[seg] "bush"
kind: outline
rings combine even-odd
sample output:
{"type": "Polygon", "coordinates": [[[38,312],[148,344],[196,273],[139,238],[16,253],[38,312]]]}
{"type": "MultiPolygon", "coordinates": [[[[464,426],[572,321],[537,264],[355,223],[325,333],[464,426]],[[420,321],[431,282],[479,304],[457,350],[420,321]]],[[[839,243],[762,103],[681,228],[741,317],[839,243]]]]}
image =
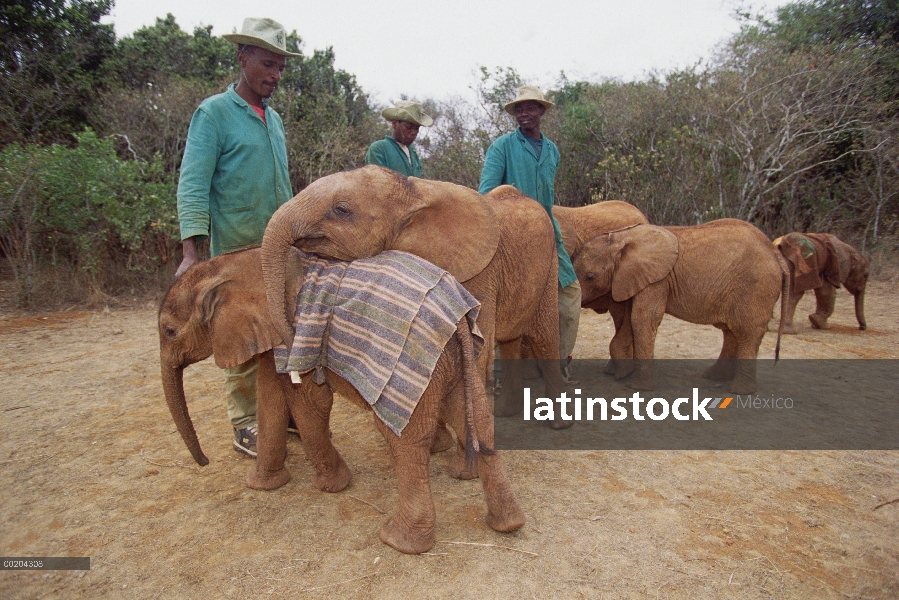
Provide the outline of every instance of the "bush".
{"type": "Polygon", "coordinates": [[[177,219],[173,177],[165,172],[158,157],[151,161],[124,161],[118,158],[112,141],[100,138],[89,129],[76,137],[78,142],[72,149],[64,146],[10,145],[0,151],[0,246],[11,268],[16,284],[16,302],[18,306],[55,305],[81,297],[71,291],[86,287],[95,296],[119,292],[136,279],[154,275],[172,259],[171,251],[177,239],[177,219]],[[48,285],[38,285],[49,280],[41,274],[61,268],[72,274],[68,279],[48,285]]]}

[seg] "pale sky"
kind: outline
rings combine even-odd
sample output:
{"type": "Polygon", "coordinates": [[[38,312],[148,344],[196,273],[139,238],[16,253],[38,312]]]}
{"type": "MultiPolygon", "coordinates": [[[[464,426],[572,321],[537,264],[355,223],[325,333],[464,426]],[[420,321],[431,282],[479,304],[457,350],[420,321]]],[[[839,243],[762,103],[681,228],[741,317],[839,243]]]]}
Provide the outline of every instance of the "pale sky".
{"type": "MultiPolygon", "coordinates": [[[[113,22],[118,37],[125,37],[171,12],[182,29],[190,33],[199,25],[212,25],[214,36],[240,30],[244,17],[270,17],[283,24],[288,32],[294,29],[305,42],[304,54],[331,46],[336,54],[336,66],[356,76],[360,86],[382,105],[406,95],[412,99],[447,99],[458,94],[471,100],[478,67],[512,66],[530,83],[545,86],[555,83],[561,70],[572,80],[598,81],[603,78],[642,79],[651,71],[671,71],[711,57],[715,47],[739,29],[734,10],[749,3],[739,0],[459,0],[405,2],[401,0],[362,1],[358,0],[260,0],[251,3],[228,0],[117,0],[111,12],[102,22],[113,22]]],[[[754,5],[755,10],[787,4],[787,0],[761,0],[754,5]]]]}

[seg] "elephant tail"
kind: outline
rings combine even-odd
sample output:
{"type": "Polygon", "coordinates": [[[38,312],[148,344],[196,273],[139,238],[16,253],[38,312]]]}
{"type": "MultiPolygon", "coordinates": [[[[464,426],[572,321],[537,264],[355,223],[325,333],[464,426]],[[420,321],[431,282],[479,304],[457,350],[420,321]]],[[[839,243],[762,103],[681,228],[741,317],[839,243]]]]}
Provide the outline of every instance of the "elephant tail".
{"type": "MultiPolygon", "coordinates": [[[[475,395],[480,391],[480,404],[485,405],[486,395],[483,384],[477,380],[477,368],[475,363],[471,332],[467,322],[467,318],[463,317],[457,324],[456,334],[461,347],[466,427],[465,454],[466,464],[472,468],[479,453],[488,456],[492,455],[496,452],[484,444],[480,443],[476,425],[475,408],[475,395]]],[[[486,406],[481,407],[486,410],[486,406]]]]}
{"type": "Polygon", "coordinates": [[[781,277],[780,312],[775,351],[775,363],[779,360],[780,348],[784,327],[784,317],[786,313],[788,299],[792,292],[791,288],[790,267],[786,260],[780,252],[776,250],[775,254],[781,271],[781,277]]]}

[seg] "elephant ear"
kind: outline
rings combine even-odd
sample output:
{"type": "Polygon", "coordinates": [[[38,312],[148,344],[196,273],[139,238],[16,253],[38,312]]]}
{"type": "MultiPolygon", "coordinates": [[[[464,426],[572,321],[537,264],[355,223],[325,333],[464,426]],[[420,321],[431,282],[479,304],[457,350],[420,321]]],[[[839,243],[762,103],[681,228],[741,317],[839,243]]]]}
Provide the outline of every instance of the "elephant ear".
{"type": "Polygon", "coordinates": [[[398,235],[390,248],[415,254],[448,271],[460,282],[465,282],[483,271],[492,259],[499,245],[500,229],[496,214],[489,202],[474,190],[453,184],[408,178],[412,203],[408,219],[399,225],[398,235]]]}
{"type": "Polygon", "coordinates": [[[817,234],[816,236],[820,242],[826,248],[828,256],[824,266],[824,276],[833,286],[838,288],[841,284],[849,275],[851,268],[851,258],[849,252],[845,249],[847,245],[832,234],[817,234]]]}
{"type": "Polygon", "coordinates": [[[613,301],[622,302],[632,297],[647,286],[662,280],[671,272],[678,258],[679,248],[677,237],[669,231],[660,227],[649,225],[639,225],[611,233],[609,242],[611,254],[616,265],[611,287],[613,301]]]}
{"type": "Polygon", "coordinates": [[[209,333],[216,365],[221,368],[232,368],[244,363],[254,356],[271,349],[281,342],[280,338],[269,317],[264,288],[260,275],[257,285],[249,285],[246,281],[236,278],[222,278],[215,281],[199,296],[198,301],[201,321],[209,333]]]}
{"type": "Polygon", "coordinates": [[[821,268],[818,263],[823,259],[819,254],[819,248],[824,246],[820,243],[816,244],[812,238],[813,234],[806,235],[798,232],[794,232],[778,238],[774,242],[783,256],[792,264],[793,276],[792,284],[794,291],[807,291],[821,286],[823,282],[820,272],[821,268]]]}

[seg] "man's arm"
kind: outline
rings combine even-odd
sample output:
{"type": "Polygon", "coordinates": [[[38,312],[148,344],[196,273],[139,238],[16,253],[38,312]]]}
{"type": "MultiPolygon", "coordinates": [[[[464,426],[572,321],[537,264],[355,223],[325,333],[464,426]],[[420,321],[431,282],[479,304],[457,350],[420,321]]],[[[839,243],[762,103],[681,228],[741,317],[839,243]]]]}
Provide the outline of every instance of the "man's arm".
{"type": "Polygon", "coordinates": [[[506,169],[505,162],[505,156],[501,149],[497,147],[497,143],[495,141],[488,149],[485,158],[484,166],[482,170],[478,192],[483,195],[503,184],[506,169]]]}
{"type": "Polygon", "coordinates": [[[205,112],[198,110],[193,115],[189,129],[185,152],[181,165],[177,196],[177,206],[182,242],[182,261],[176,272],[176,277],[180,276],[186,269],[197,262],[196,244],[197,238],[208,237],[210,229],[210,214],[209,203],[211,183],[218,159],[220,148],[216,127],[205,112]]]}

